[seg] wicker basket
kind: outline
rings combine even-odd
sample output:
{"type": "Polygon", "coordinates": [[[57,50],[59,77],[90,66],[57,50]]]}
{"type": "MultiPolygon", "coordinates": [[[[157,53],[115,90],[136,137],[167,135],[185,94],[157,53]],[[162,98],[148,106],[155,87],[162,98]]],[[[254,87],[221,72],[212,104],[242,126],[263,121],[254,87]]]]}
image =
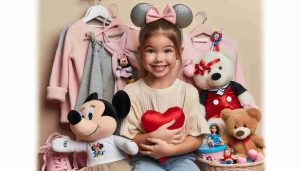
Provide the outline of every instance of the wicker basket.
{"type": "Polygon", "coordinates": [[[200,167],[201,171],[263,171],[264,169],[264,163],[263,161],[251,163],[241,164],[221,164],[210,162],[209,162],[206,160],[200,159],[202,158],[197,158],[197,159],[199,162],[200,167]]]}

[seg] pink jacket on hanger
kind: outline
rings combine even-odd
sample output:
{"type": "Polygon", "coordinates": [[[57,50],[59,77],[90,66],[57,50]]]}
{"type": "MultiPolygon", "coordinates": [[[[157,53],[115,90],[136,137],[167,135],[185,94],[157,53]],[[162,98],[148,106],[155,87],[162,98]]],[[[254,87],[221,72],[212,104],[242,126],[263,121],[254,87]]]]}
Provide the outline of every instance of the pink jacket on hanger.
{"type": "MultiPolygon", "coordinates": [[[[73,24],[69,28],[65,38],[64,47],[62,52],[61,49],[57,49],[54,59],[51,74],[49,85],[47,88],[47,98],[48,100],[60,103],[61,111],[61,116],[60,121],[64,123],[68,123],[67,116],[68,112],[74,108],[78,94],[81,80],[82,76],[89,43],[89,41],[85,40],[86,36],[86,33],[91,32],[96,33],[102,30],[100,28],[92,27],[88,25],[84,22],[82,20],[78,20],[73,24]]],[[[126,48],[136,50],[138,45],[138,30],[134,29],[127,29],[128,35],[126,45],[126,48]]],[[[101,40],[101,35],[98,39],[101,40]]]]}

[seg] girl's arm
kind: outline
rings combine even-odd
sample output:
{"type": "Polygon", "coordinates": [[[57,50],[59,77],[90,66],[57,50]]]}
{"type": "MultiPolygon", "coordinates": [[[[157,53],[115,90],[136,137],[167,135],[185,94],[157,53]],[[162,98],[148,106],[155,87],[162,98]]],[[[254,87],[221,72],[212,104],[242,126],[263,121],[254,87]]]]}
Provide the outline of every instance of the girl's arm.
{"type": "Polygon", "coordinates": [[[170,126],[174,124],[175,120],[173,120],[161,126],[156,130],[152,132],[148,133],[141,134],[137,134],[133,139],[134,142],[139,145],[140,149],[141,148],[140,144],[145,144],[149,145],[154,143],[149,142],[148,139],[149,138],[161,139],[162,140],[168,143],[174,144],[178,144],[183,142],[185,137],[185,135],[183,131],[183,127],[176,129],[171,130],[167,129],[170,126]]]}
{"type": "Polygon", "coordinates": [[[140,152],[145,155],[148,155],[154,158],[160,158],[164,156],[171,156],[188,153],[189,152],[191,152],[197,149],[201,146],[203,139],[203,135],[201,135],[196,137],[192,136],[187,136],[184,141],[180,144],[169,144],[162,140],[153,138],[148,138],[147,140],[152,143],[155,145],[140,144],[143,149],[140,152]]]}

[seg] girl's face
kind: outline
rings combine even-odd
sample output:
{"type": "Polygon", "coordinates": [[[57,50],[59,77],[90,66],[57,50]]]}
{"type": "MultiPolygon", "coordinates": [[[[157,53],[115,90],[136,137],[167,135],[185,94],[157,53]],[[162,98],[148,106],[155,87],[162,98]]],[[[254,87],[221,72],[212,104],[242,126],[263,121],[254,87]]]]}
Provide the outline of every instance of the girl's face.
{"type": "Polygon", "coordinates": [[[164,36],[160,34],[158,35],[152,36],[148,38],[145,42],[145,45],[143,51],[143,55],[142,62],[144,67],[149,73],[149,75],[155,78],[168,78],[171,76],[171,72],[175,67],[177,60],[177,55],[174,44],[171,40],[164,36]]]}

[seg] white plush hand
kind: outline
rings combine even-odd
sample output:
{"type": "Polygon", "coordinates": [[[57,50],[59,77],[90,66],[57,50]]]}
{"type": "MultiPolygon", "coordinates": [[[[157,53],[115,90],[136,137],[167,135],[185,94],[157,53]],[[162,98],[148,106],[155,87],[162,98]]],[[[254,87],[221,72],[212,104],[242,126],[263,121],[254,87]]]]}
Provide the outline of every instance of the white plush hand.
{"type": "Polygon", "coordinates": [[[194,68],[192,60],[186,60],[184,63],[183,72],[185,76],[189,78],[193,77],[194,73],[194,68]]]}
{"type": "Polygon", "coordinates": [[[126,151],[125,152],[131,155],[133,155],[137,154],[139,149],[138,150],[138,146],[135,142],[131,141],[126,141],[125,143],[125,147],[126,151]]]}
{"type": "Polygon", "coordinates": [[[117,147],[128,154],[133,155],[138,153],[138,147],[136,143],[131,140],[127,139],[123,137],[118,136],[114,136],[115,143],[117,147]]]}
{"type": "Polygon", "coordinates": [[[62,137],[57,138],[52,141],[52,149],[57,152],[71,152],[75,151],[76,144],[73,140],[72,141],[70,137],[66,136],[62,136],[62,137]]]}
{"type": "Polygon", "coordinates": [[[250,91],[245,91],[245,92],[238,96],[239,101],[241,105],[245,108],[249,108],[256,107],[254,98],[253,97],[249,92],[250,91]]]}

